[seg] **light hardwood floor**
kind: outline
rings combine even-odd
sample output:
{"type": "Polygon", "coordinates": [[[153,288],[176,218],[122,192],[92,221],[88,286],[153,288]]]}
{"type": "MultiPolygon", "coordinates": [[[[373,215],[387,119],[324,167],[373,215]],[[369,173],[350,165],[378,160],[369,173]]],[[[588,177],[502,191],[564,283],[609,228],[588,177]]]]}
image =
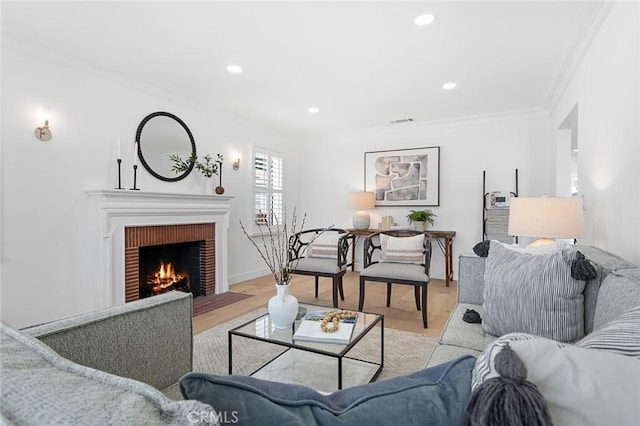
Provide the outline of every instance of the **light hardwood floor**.
{"type": "MultiPolygon", "coordinates": [[[[427,310],[429,327],[425,330],[422,326],[421,312],[416,309],[413,286],[393,284],[391,306],[386,308],[386,283],[367,282],[364,311],[383,314],[385,318],[385,327],[414,332],[426,335],[439,336],[456,302],[457,283],[453,282],[446,288],[444,280],[432,279],[428,287],[427,310]]],[[[194,318],[194,335],[251,311],[266,306],[270,298],[275,294],[272,276],[266,276],[232,285],[229,291],[254,295],[252,297],[198,316],[194,318]]],[[[294,275],[291,284],[291,292],[300,302],[331,306],[331,280],[327,278],[320,278],[319,297],[315,299],[313,277],[294,275]]],[[[342,309],[357,310],[359,294],[359,273],[349,271],[344,278],[345,301],[340,301],[339,307],[342,309]]]]}

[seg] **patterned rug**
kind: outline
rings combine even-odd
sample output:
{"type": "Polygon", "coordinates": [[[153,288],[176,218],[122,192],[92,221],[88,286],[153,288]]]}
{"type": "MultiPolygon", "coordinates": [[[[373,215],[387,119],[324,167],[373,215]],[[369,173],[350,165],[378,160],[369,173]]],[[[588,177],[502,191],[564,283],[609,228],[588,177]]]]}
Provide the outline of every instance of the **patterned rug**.
{"type": "MultiPolygon", "coordinates": [[[[385,328],[384,333],[384,367],[377,381],[411,373],[424,367],[431,352],[438,342],[437,338],[409,332],[385,328]]],[[[194,336],[194,362],[193,371],[224,375],[228,375],[228,330],[247,322],[265,313],[267,308],[262,308],[246,314],[194,336]]],[[[234,351],[234,374],[250,374],[260,367],[267,360],[276,356],[286,348],[247,339],[234,337],[233,341],[234,351]]],[[[376,360],[375,356],[379,356],[379,332],[375,328],[348,354],[367,359],[376,360]],[[370,354],[375,354],[373,359],[370,354]]]]}

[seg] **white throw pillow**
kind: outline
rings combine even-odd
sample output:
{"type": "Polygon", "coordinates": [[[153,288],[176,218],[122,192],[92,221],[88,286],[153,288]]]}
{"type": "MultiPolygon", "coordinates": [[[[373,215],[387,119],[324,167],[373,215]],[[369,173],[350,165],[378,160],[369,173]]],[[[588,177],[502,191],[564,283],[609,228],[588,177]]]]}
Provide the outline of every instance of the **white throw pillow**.
{"type": "MultiPolygon", "coordinates": [[[[545,400],[554,425],[563,425],[599,426],[604,425],[637,425],[640,418],[640,360],[612,353],[583,348],[572,345],[563,345],[549,339],[534,337],[526,339],[521,335],[506,335],[496,340],[484,350],[496,352],[495,347],[504,347],[506,341],[523,362],[527,370],[527,380],[535,384],[545,400]]],[[[483,375],[483,380],[498,376],[493,367],[494,354],[491,358],[490,372],[483,375]]],[[[474,372],[474,378],[479,375],[476,370],[481,367],[479,357],[474,372]]]]}
{"type": "Polygon", "coordinates": [[[338,241],[343,234],[332,232],[325,232],[317,237],[308,247],[306,252],[308,257],[337,259],[338,253],[338,241]]]}
{"type": "Polygon", "coordinates": [[[472,376],[472,381],[471,386],[473,391],[483,382],[498,375],[494,368],[494,361],[497,354],[508,344],[512,347],[512,343],[516,341],[544,339],[554,343],[558,348],[569,345],[568,344],[555,341],[538,336],[525,333],[509,333],[495,340],[488,345],[477,358],[472,376]]]}
{"type": "Polygon", "coordinates": [[[380,239],[381,243],[381,256],[380,261],[385,262],[420,264],[424,263],[424,242],[425,236],[421,234],[409,237],[395,237],[381,233],[380,239]]]}

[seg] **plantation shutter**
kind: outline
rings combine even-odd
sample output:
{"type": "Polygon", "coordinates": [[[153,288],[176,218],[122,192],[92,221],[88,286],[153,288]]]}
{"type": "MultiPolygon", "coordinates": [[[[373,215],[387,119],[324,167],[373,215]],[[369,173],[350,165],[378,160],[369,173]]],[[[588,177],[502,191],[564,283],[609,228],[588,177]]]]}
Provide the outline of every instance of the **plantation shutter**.
{"type": "Polygon", "coordinates": [[[283,170],[284,162],[281,154],[272,151],[256,148],[253,159],[254,177],[254,212],[256,225],[277,224],[281,224],[283,219],[283,170]]]}

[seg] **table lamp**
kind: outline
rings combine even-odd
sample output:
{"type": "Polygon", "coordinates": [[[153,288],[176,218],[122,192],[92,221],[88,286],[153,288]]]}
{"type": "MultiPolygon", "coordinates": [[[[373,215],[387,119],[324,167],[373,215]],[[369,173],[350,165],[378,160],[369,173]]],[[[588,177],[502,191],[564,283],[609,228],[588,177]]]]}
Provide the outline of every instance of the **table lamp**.
{"type": "Polygon", "coordinates": [[[370,224],[370,218],[369,213],[363,210],[375,208],[375,198],[373,192],[354,192],[349,194],[349,203],[350,207],[357,210],[352,219],[354,229],[361,230],[365,230],[369,228],[370,224]]]}
{"type": "Polygon", "coordinates": [[[513,197],[510,201],[510,205],[508,229],[508,234],[516,236],[540,238],[529,246],[535,247],[552,242],[556,239],[575,239],[583,236],[583,198],[563,198],[545,197],[533,198],[513,197]]]}

